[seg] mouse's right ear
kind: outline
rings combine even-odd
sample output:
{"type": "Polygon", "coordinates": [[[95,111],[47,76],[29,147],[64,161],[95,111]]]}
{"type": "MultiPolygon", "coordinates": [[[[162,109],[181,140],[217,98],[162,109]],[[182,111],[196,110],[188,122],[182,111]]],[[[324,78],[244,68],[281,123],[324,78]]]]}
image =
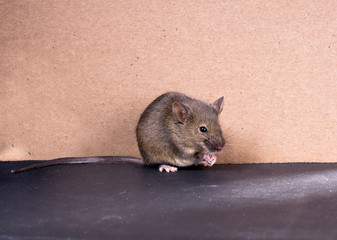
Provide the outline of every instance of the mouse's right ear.
{"type": "Polygon", "coordinates": [[[180,122],[184,124],[185,124],[190,113],[189,108],[185,106],[184,105],[177,102],[174,102],[172,105],[172,110],[173,114],[177,119],[180,122]]]}

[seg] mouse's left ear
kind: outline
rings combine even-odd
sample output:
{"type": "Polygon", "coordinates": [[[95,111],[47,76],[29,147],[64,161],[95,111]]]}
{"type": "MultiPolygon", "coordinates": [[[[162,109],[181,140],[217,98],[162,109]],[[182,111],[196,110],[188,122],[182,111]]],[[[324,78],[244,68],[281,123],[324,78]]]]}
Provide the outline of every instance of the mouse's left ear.
{"type": "Polygon", "coordinates": [[[211,104],[211,105],[216,111],[218,115],[222,112],[223,107],[223,103],[224,97],[222,97],[220,98],[211,104]]]}

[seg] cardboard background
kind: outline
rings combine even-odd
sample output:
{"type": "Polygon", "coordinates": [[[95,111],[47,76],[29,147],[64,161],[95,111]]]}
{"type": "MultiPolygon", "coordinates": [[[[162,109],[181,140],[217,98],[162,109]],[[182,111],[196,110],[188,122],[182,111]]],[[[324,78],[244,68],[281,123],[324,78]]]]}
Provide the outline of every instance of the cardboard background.
{"type": "Polygon", "coordinates": [[[209,102],[225,95],[224,111],[221,116],[221,123],[225,132],[230,135],[227,148],[218,156],[218,162],[226,163],[263,162],[331,162],[337,160],[337,99],[337,1],[136,1],[67,1],[41,1],[2,1],[0,11],[0,160],[45,159],[68,156],[119,155],[139,156],[135,138],[135,127],[141,112],[157,96],[167,91],[179,91],[196,98],[209,102]]]}

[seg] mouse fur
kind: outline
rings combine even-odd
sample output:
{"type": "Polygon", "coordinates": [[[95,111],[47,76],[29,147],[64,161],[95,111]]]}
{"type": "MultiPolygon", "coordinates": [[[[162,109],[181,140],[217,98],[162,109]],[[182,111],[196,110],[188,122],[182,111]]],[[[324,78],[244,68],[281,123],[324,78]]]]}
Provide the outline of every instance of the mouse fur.
{"type": "Polygon", "coordinates": [[[218,117],[222,110],[223,101],[223,97],[211,104],[208,104],[177,92],[168,92],[155,99],[145,110],[142,114],[138,123],[136,132],[138,144],[144,163],[149,165],[154,164],[165,164],[181,167],[201,164],[204,160],[205,155],[221,151],[225,144],[225,140],[223,136],[219,122],[218,117]]]}

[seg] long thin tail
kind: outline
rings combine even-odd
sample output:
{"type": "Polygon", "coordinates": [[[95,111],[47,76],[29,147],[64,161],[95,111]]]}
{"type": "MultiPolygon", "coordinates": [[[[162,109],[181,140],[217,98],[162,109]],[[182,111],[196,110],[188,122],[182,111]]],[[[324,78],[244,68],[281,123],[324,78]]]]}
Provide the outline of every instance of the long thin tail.
{"type": "Polygon", "coordinates": [[[30,165],[30,166],[18,169],[12,170],[11,171],[12,174],[35,169],[40,168],[57,165],[66,164],[77,164],[98,163],[105,163],[122,162],[126,162],[138,164],[144,164],[142,159],[133,157],[125,156],[104,156],[100,157],[94,157],[62,158],[44,161],[40,163],[30,165]]]}

